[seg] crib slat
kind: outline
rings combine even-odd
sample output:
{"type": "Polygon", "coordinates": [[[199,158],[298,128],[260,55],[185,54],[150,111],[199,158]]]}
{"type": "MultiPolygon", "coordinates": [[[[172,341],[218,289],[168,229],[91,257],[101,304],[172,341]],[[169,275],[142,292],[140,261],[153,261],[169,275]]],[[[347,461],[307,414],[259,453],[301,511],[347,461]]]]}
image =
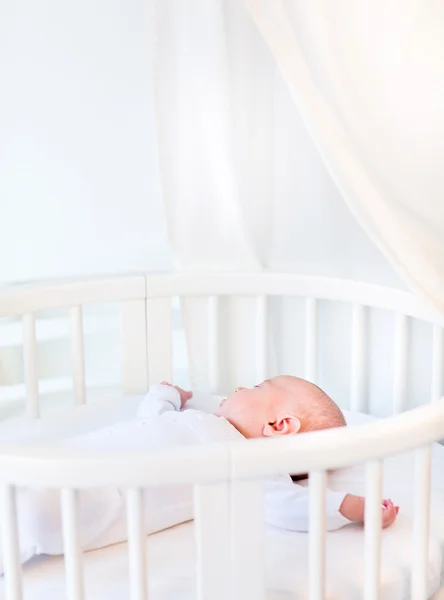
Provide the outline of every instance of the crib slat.
{"type": "Polygon", "coordinates": [[[143,490],[134,488],[127,490],[127,515],[128,537],[128,554],[129,564],[131,600],[147,600],[146,555],[146,537],[144,531],[143,504],[143,490]]]}
{"type": "Polygon", "coordinates": [[[430,511],[431,469],[431,447],[426,447],[416,451],[415,456],[415,502],[414,525],[413,553],[412,568],[412,600],[427,600],[428,596],[428,568],[429,546],[430,524],[430,511]]]}
{"type": "Polygon", "coordinates": [[[317,300],[313,298],[307,298],[305,302],[305,378],[310,381],[315,383],[317,379],[318,347],[318,319],[317,300]]]}
{"type": "Polygon", "coordinates": [[[379,600],[380,576],[381,546],[382,514],[382,465],[381,461],[377,460],[369,462],[366,466],[366,491],[365,514],[365,575],[364,600],[379,600]]]}
{"type": "Polygon", "coordinates": [[[352,331],[351,382],[351,410],[364,412],[366,401],[366,375],[365,366],[366,362],[365,358],[366,342],[365,313],[365,306],[354,303],[352,317],[352,331]]]}
{"type": "Polygon", "coordinates": [[[408,332],[408,324],[406,315],[398,313],[395,318],[395,341],[393,395],[394,400],[393,411],[395,415],[405,410],[407,387],[407,354],[408,332]]]}
{"type": "Polygon", "coordinates": [[[261,382],[268,378],[268,334],[267,329],[268,325],[267,320],[267,296],[264,295],[257,298],[257,357],[257,381],[261,382]]]}
{"type": "Polygon", "coordinates": [[[73,374],[73,378],[75,402],[76,406],[85,404],[86,400],[85,371],[84,345],[83,326],[82,306],[75,306],[70,309],[71,340],[72,348],[73,374]]]}
{"type": "Polygon", "coordinates": [[[37,351],[36,336],[35,317],[32,312],[23,316],[22,320],[23,330],[24,372],[25,370],[26,396],[26,405],[28,418],[37,419],[39,416],[39,392],[37,368],[37,351]]]}
{"type": "Polygon", "coordinates": [[[326,544],[326,472],[311,472],[309,479],[309,506],[310,510],[309,517],[309,600],[324,600],[325,596],[325,566],[326,544]]]}
{"type": "Polygon", "coordinates": [[[444,372],[443,365],[444,358],[443,347],[444,338],[443,334],[443,330],[441,326],[435,325],[433,328],[433,342],[432,365],[432,382],[431,391],[432,401],[435,401],[441,398],[444,392],[443,379],[444,372]]]}
{"type": "Polygon", "coordinates": [[[77,520],[77,512],[78,492],[75,490],[65,488],[61,490],[61,506],[63,529],[64,553],[65,561],[66,583],[66,596],[68,600],[84,600],[84,594],[83,565],[81,546],[80,548],[79,530],[77,520]]]}
{"type": "Polygon", "coordinates": [[[220,382],[219,381],[219,298],[216,296],[210,296],[208,303],[208,321],[209,325],[208,332],[209,358],[209,377],[210,389],[212,393],[217,394],[219,391],[220,382]]]}
{"type": "Polygon", "coordinates": [[[148,386],[147,373],[148,364],[147,357],[147,343],[146,338],[147,334],[146,317],[146,300],[144,298],[121,302],[122,355],[122,374],[123,392],[126,394],[140,394],[145,392],[148,386]]]}
{"type": "Polygon", "coordinates": [[[22,571],[20,560],[19,542],[18,535],[17,520],[16,497],[16,489],[12,486],[7,485],[1,487],[0,498],[1,531],[5,582],[5,600],[22,600],[23,596],[22,571]]]}
{"type": "Polygon", "coordinates": [[[225,600],[231,597],[231,581],[229,577],[230,569],[229,559],[230,555],[229,520],[228,505],[230,485],[227,481],[219,484],[209,485],[195,485],[194,501],[195,513],[195,529],[197,556],[197,600],[225,600]]]}
{"type": "Polygon", "coordinates": [[[169,296],[168,298],[148,298],[146,303],[147,309],[147,339],[148,361],[148,379],[149,385],[161,382],[163,379],[171,383],[172,377],[172,300],[169,296]]]}
{"type": "Polygon", "coordinates": [[[265,543],[264,528],[264,506],[263,483],[253,481],[236,481],[231,484],[231,521],[230,525],[231,539],[231,572],[233,576],[233,600],[243,600],[250,598],[257,600],[265,600],[264,569],[265,565],[264,552],[265,543]]]}

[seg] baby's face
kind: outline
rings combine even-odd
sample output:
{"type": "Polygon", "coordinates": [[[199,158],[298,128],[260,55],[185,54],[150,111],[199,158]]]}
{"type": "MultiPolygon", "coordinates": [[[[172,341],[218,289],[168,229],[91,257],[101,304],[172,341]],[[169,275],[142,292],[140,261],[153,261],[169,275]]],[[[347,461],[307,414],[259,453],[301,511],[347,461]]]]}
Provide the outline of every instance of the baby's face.
{"type": "Polygon", "coordinates": [[[262,407],[268,405],[270,401],[277,403],[287,394],[295,394],[294,383],[294,379],[285,375],[266,380],[252,388],[237,387],[232,394],[222,401],[220,408],[216,414],[219,416],[224,416],[241,411],[252,416],[262,407]]]}
{"type": "Polygon", "coordinates": [[[228,412],[241,410],[249,412],[253,412],[258,406],[266,400],[270,393],[270,380],[268,380],[251,388],[237,387],[234,392],[221,402],[220,409],[215,413],[223,417],[222,413],[227,414],[228,412]]]}
{"type": "Polygon", "coordinates": [[[215,415],[226,418],[230,422],[242,433],[248,437],[259,437],[263,435],[263,428],[268,418],[270,400],[277,401],[282,393],[276,379],[267,380],[251,388],[247,388],[239,387],[221,403],[221,404],[215,415]]]}

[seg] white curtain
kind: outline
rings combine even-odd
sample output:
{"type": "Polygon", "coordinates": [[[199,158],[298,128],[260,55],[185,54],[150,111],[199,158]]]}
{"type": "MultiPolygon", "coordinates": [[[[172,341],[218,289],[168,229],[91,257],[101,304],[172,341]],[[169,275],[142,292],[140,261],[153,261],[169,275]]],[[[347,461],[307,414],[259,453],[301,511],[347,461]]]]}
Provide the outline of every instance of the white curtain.
{"type": "Polygon", "coordinates": [[[431,0],[376,0],[372,2],[359,2],[316,0],[308,3],[301,0],[247,0],[251,13],[270,49],[288,85],[297,108],[319,152],[348,205],[367,233],[388,258],[407,283],[444,314],[444,172],[442,165],[444,154],[444,4],[431,0]]]}
{"type": "Polygon", "coordinates": [[[245,269],[262,267],[367,280],[390,285],[402,285],[386,260],[355,221],[317,150],[274,58],[244,3],[237,0],[153,0],[154,43],[153,65],[159,164],[163,197],[167,211],[169,233],[177,267],[184,269],[245,269]]]}
{"type": "MultiPolygon", "coordinates": [[[[178,0],[159,0],[154,3],[155,49],[153,57],[159,164],[170,239],[176,267],[183,270],[253,270],[261,268],[261,262],[256,254],[244,220],[240,199],[245,190],[244,179],[239,173],[236,157],[238,151],[233,112],[231,67],[226,32],[224,7],[229,8],[229,3],[200,0],[184,1],[178,0]]],[[[209,308],[207,299],[190,299],[182,302],[182,313],[186,334],[192,389],[208,390],[210,386],[209,308]]],[[[233,321],[239,311],[239,306],[228,306],[220,308],[230,312],[229,323],[233,321]]],[[[256,28],[250,19],[250,30],[256,28]]]]}
{"type": "Polygon", "coordinates": [[[177,266],[182,269],[252,269],[259,265],[244,226],[240,203],[242,180],[237,177],[234,155],[236,140],[233,134],[230,94],[230,74],[224,26],[223,3],[203,0],[182,1],[178,0],[158,0],[154,5],[156,45],[154,59],[155,96],[158,134],[159,164],[172,248],[177,266]]]}
{"type": "MultiPolygon", "coordinates": [[[[399,287],[408,282],[444,312],[441,277],[443,270],[443,209],[439,199],[444,184],[438,162],[442,152],[442,44],[439,39],[442,10],[436,2],[349,2],[254,0],[159,0],[155,1],[155,53],[153,57],[160,171],[172,245],[177,265],[183,269],[226,269],[267,268],[364,280],[399,287]]],[[[198,353],[204,334],[204,307],[193,301],[184,308],[194,385],[207,386],[208,363],[206,352],[198,353]]],[[[251,359],[254,342],[253,323],[249,342],[236,339],[235,331],[228,331],[224,347],[225,363],[230,363],[230,347],[241,344],[246,361],[251,359]]],[[[337,392],[346,394],[347,375],[337,375],[343,366],[330,359],[328,377],[339,381],[337,392]]],[[[231,310],[231,323],[252,313],[247,301],[221,310],[231,310]]],[[[379,350],[372,366],[390,377],[390,359],[379,350]]],[[[224,380],[227,385],[237,384],[235,365],[228,365],[224,380]]],[[[275,334],[286,330],[290,324],[275,322],[275,334]]],[[[292,365],[281,365],[282,370],[294,372],[292,365]]],[[[300,330],[296,322],[291,344],[300,330]]],[[[330,351],[342,359],[334,344],[330,351]]],[[[291,315],[296,307],[292,305],[286,308],[291,315]]],[[[342,324],[337,337],[344,337],[342,324]]]]}

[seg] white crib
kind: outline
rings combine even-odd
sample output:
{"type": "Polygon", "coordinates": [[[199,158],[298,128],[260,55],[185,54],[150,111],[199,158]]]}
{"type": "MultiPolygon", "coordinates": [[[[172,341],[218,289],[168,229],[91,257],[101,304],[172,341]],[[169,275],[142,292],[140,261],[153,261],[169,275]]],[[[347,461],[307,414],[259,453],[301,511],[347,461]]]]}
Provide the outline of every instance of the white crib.
{"type": "Polygon", "coordinates": [[[89,303],[120,302],[122,314],[122,382],[126,394],[144,393],[150,383],[172,379],[172,298],[200,297],[206,299],[206,319],[209,344],[209,378],[217,393],[223,356],[218,353],[219,319],[218,298],[247,296],[255,299],[257,335],[256,364],[258,379],[265,378],[269,369],[267,307],[270,295],[305,298],[305,371],[307,378],[315,381],[318,361],[317,304],[320,299],[350,303],[352,314],[352,366],[350,375],[352,408],[361,411],[364,405],[366,365],[365,352],[366,342],[365,307],[376,307],[395,313],[393,400],[395,417],[360,427],[305,435],[270,443],[265,440],[192,448],[150,456],[140,455],[80,456],[68,451],[57,454],[11,444],[0,449],[1,518],[5,568],[5,599],[14,600],[24,598],[22,569],[19,565],[15,499],[15,486],[44,486],[61,488],[65,546],[66,596],[70,600],[85,599],[82,560],[76,528],[76,489],[114,485],[127,488],[130,591],[132,600],[144,600],[148,597],[145,537],[142,531],[142,487],[170,483],[187,483],[195,485],[195,528],[197,552],[197,596],[200,600],[265,599],[264,568],[264,533],[261,479],[277,473],[310,473],[309,600],[326,599],[324,507],[326,471],[366,462],[367,492],[365,543],[365,576],[361,596],[367,600],[380,599],[381,532],[379,526],[382,487],[382,458],[416,448],[417,460],[413,567],[411,575],[411,599],[428,599],[428,565],[431,444],[444,438],[444,400],[440,400],[443,381],[443,321],[412,294],[356,282],[273,273],[196,273],[190,274],[142,275],[15,286],[0,292],[0,317],[22,317],[28,419],[39,419],[39,391],[35,315],[42,310],[68,308],[71,327],[74,404],[83,405],[87,400],[81,306],[89,303]],[[412,411],[403,412],[408,368],[407,328],[410,318],[424,321],[433,325],[432,376],[429,403],[412,411]]]}

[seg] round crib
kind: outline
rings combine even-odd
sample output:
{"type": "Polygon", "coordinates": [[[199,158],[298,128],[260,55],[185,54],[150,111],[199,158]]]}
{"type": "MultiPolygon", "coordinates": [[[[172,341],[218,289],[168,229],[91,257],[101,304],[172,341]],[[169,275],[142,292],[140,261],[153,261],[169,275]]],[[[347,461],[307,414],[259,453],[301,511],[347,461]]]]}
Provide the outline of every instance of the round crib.
{"type": "Polygon", "coordinates": [[[261,479],[280,473],[310,473],[309,600],[326,599],[326,543],[324,498],[328,471],[366,462],[367,494],[365,544],[365,577],[361,591],[366,600],[380,599],[381,532],[379,527],[383,467],[382,458],[409,450],[416,450],[414,535],[410,598],[429,599],[428,574],[431,443],[444,439],[443,360],[442,319],[409,293],[351,281],[262,272],[258,273],[228,273],[148,274],[13,286],[0,292],[0,318],[22,317],[27,419],[39,419],[40,411],[37,363],[36,315],[41,311],[64,308],[70,313],[74,402],[79,407],[87,403],[82,307],[91,303],[119,302],[122,316],[122,383],[125,394],[143,394],[151,383],[172,379],[172,298],[199,299],[208,352],[207,375],[213,393],[224,391],[223,372],[224,355],[220,351],[220,304],[223,298],[249,297],[254,314],[255,340],[254,368],[258,381],[269,376],[270,301],[272,297],[296,297],[304,300],[304,373],[308,380],[316,381],[318,365],[318,302],[326,300],[349,304],[352,317],[350,386],[351,408],[361,412],[365,407],[367,329],[365,312],[368,307],[394,312],[394,366],[392,396],[394,417],[359,427],[303,435],[270,443],[266,440],[188,448],[156,454],[81,455],[71,451],[56,453],[25,446],[2,445],[0,456],[1,514],[5,578],[5,599],[23,599],[22,569],[19,563],[16,505],[16,486],[45,486],[62,490],[67,598],[75,600],[85,599],[82,559],[76,527],[76,490],[93,487],[118,486],[127,489],[130,594],[133,600],[147,599],[146,549],[142,525],[142,487],[184,482],[195,486],[195,529],[197,553],[197,596],[200,600],[259,599],[267,597],[262,574],[264,567],[264,534],[261,479]],[[433,328],[430,393],[424,406],[404,413],[408,370],[408,326],[411,319],[429,323],[433,328]]]}

